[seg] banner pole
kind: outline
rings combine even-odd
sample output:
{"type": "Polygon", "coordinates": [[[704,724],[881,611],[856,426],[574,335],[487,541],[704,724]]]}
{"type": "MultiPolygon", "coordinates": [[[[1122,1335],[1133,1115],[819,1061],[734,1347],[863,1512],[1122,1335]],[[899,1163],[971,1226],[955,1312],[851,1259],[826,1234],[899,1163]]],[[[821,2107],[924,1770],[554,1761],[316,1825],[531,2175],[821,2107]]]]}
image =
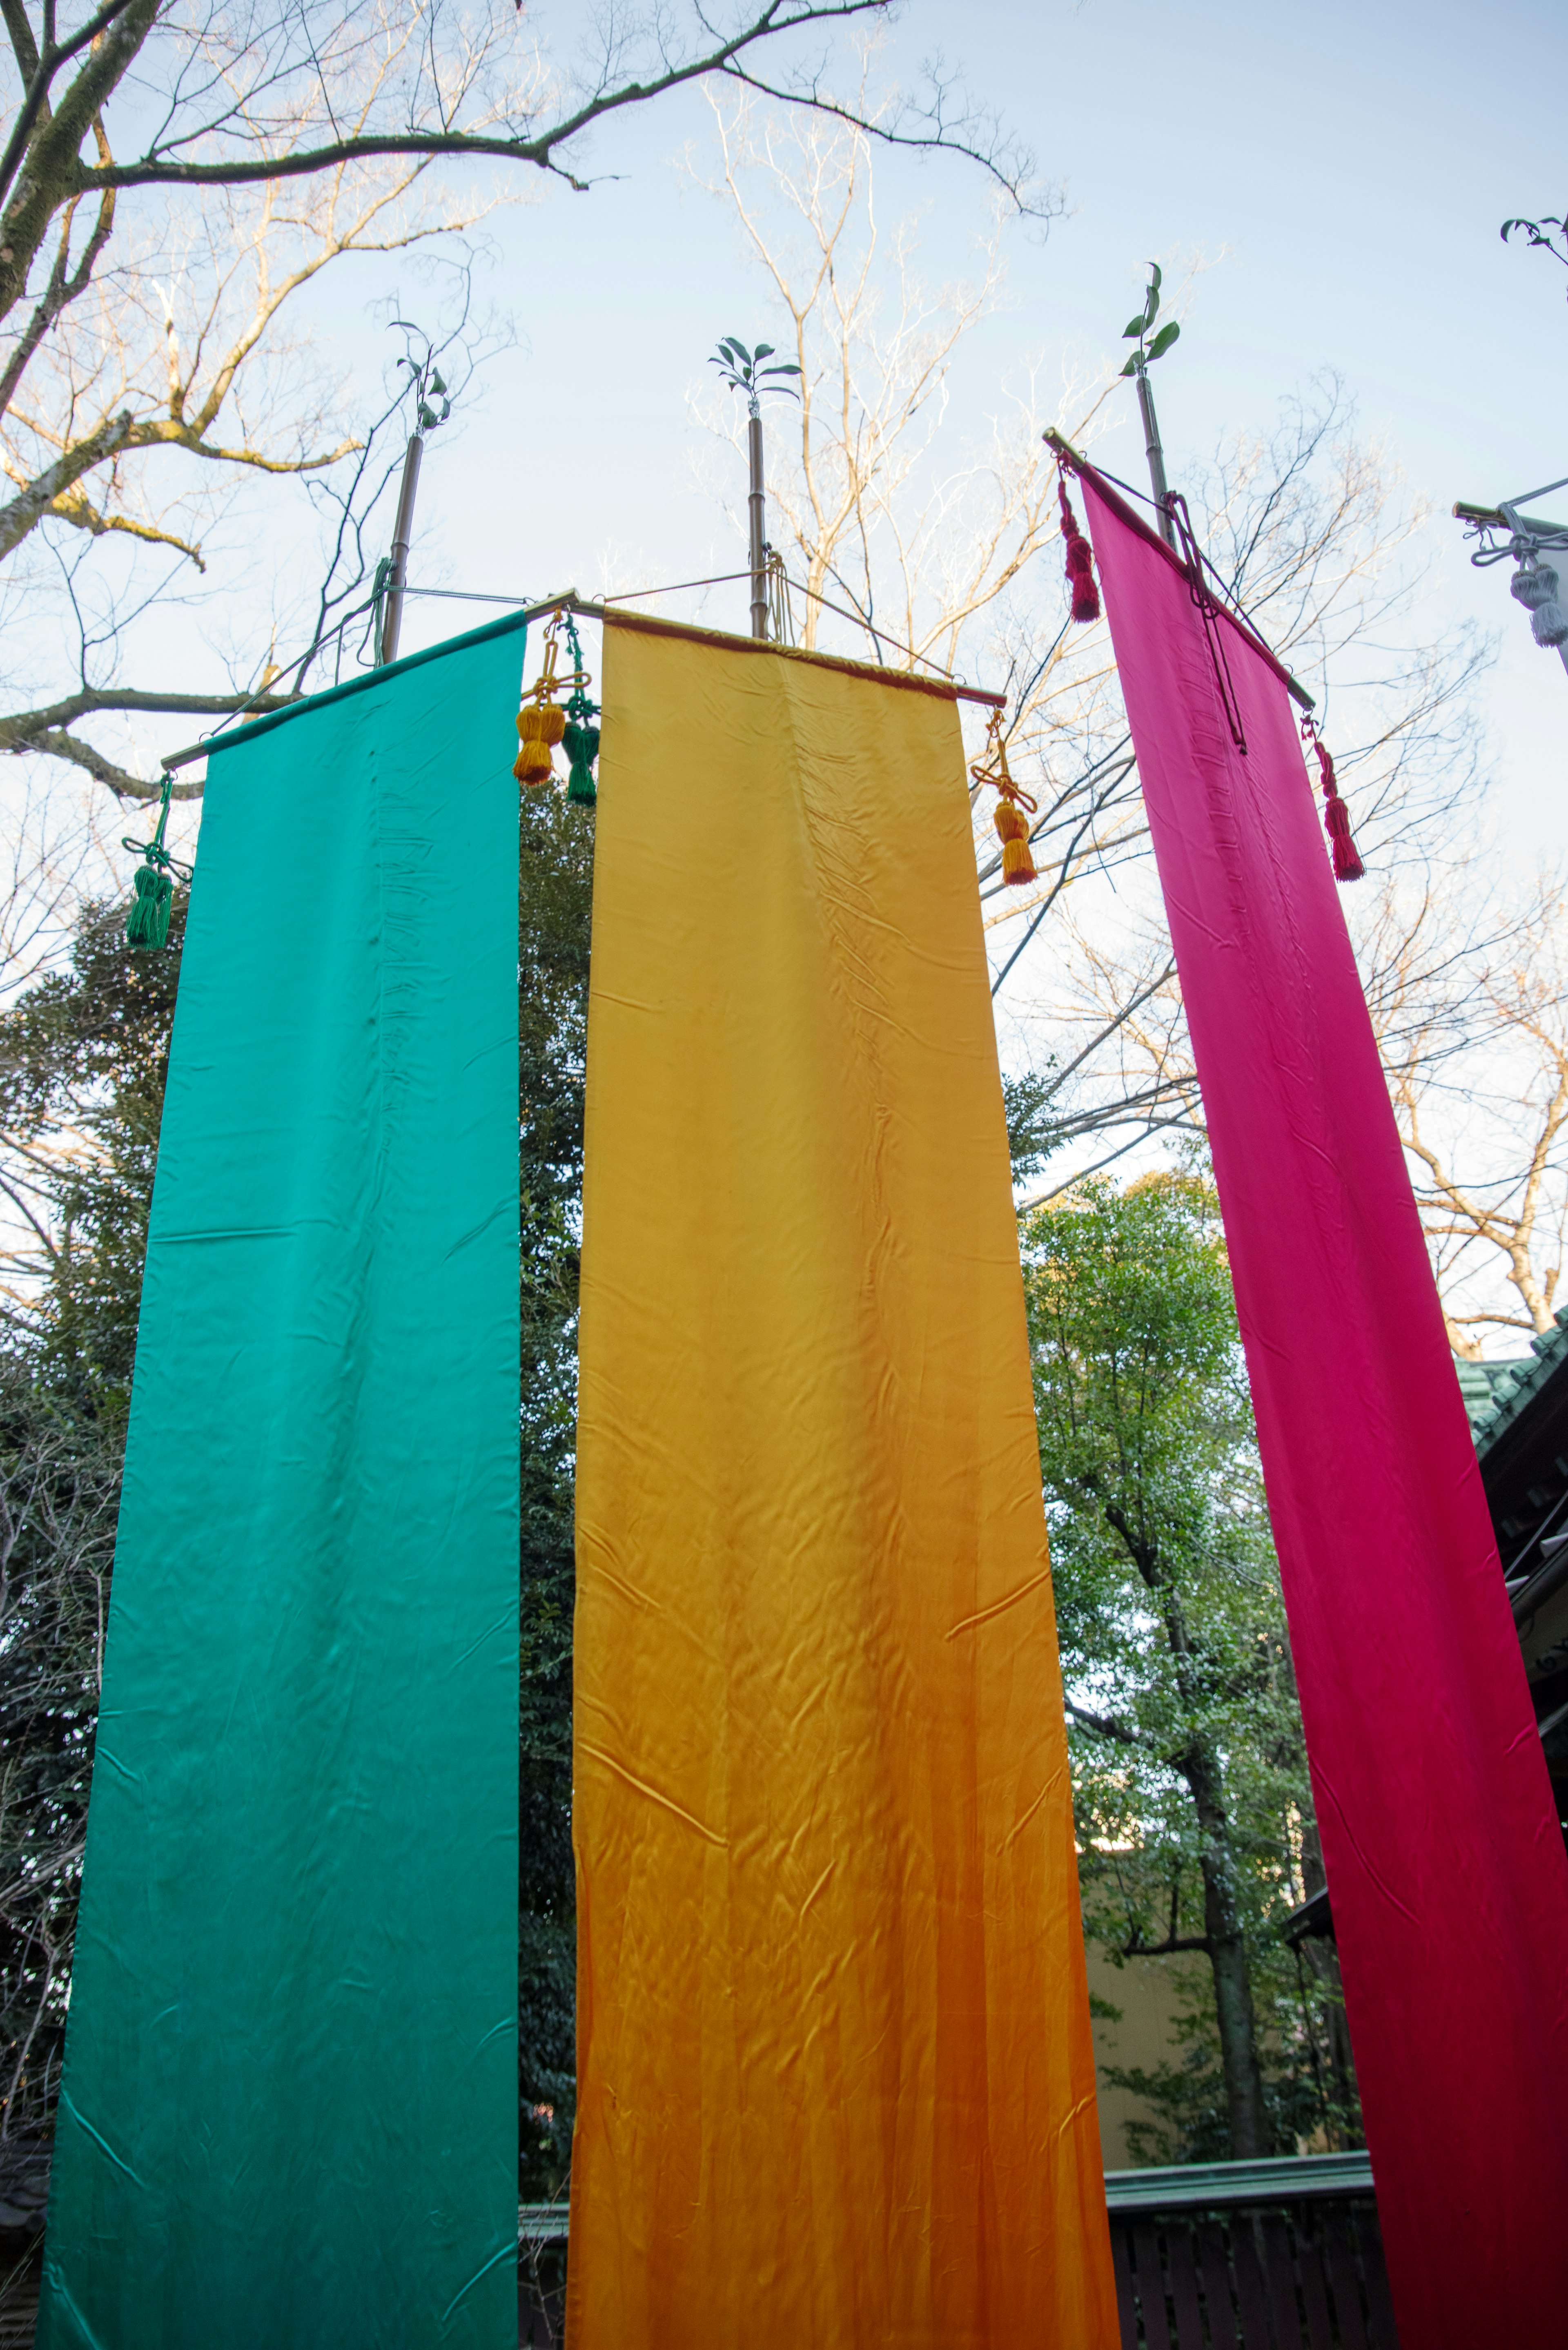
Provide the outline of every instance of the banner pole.
{"type": "Polygon", "coordinates": [[[1146,452],[1160,533],[1168,546],[1176,552],[1177,543],[1174,526],[1168,507],[1168,490],[1164,468],[1163,454],[1157,417],[1146,368],[1139,364],[1136,373],[1137,390],[1146,435],[1146,452]]]}

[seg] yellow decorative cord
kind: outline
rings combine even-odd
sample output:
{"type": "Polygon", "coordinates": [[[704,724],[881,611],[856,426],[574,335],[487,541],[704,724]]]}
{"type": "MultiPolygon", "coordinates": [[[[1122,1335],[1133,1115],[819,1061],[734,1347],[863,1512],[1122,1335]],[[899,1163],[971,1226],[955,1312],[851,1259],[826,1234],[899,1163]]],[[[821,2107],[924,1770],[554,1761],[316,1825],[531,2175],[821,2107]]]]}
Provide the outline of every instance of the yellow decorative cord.
{"type": "Polygon", "coordinates": [[[558,610],[546,624],[544,665],[517,717],[516,725],[522,746],[514,767],[514,774],[524,785],[538,785],[549,782],[553,772],[552,750],[562,739],[566,723],[565,711],[557,707],[552,698],[569,682],[556,676],[557,631],[566,614],[558,610]]]}
{"type": "Polygon", "coordinates": [[[774,642],[794,646],[795,642],[787,575],[782,555],[770,547],[767,557],[767,588],[770,634],[774,642]]]}
{"type": "Polygon", "coordinates": [[[1000,797],[992,820],[1002,847],[1002,879],[1008,886],[1026,886],[1038,879],[1031,853],[1029,816],[1037,812],[1037,802],[1014,783],[1008,766],[1002,710],[992,712],[981,762],[971,768],[971,778],[977,785],[993,786],[1000,797]]]}

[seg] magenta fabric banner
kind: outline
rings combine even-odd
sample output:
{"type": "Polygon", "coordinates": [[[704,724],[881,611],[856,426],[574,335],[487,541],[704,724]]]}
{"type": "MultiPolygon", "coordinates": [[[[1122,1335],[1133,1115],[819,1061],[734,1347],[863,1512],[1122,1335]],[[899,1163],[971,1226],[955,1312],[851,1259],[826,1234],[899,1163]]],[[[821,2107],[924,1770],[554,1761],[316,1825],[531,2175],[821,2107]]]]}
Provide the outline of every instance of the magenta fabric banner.
{"type": "Polygon", "coordinates": [[[1205,627],[1183,568],[1103,481],[1085,469],[1082,480],[1202,1087],[1284,1590],[1368,2139],[1398,2324],[1406,2350],[1469,2350],[1568,2341],[1562,2280],[1550,2249],[1568,2222],[1568,1865],[1435,1286],[1282,672],[1241,628],[1222,617],[1205,627]]]}

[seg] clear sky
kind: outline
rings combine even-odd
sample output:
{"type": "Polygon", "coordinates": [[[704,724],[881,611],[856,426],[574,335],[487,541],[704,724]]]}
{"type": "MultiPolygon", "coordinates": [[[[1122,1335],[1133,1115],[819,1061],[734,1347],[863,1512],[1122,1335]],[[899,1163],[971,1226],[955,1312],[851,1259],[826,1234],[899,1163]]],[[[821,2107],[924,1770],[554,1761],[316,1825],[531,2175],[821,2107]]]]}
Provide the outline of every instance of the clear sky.
{"type": "MultiPolygon", "coordinates": [[[[1560,387],[1568,353],[1568,270],[1498,235],[1502,218],[1568,205],[1568,163],[1555,161],[1554,107],[1530,99],[1568,88],[1568,17],[1542,0],[1495,0],[1485,11],[1451,5],[1165,5],[1141,0],[1086,0],[1077,6],[976,0],[961,10],[912,0],[886,44],[886,70],[908,79],[938,47],[1032,143],[1068,206],[1043,240],[1020,228],[1008,238],[1008,307],[966,346],[950,418],[954,436],[981,429],[1002,377],[1033,350],[1097,365],[1136,305],[1147,260],[1200,261],[1181,342],[1157,376],[1172,479],[1231,428],[1266,429],[1283,397],[1324,368],[1338,371],[1374,434],[1442,517],[1457,496],[1489,501],[1568,474],[1568,422],[1560,387]]],[[[425,473],[423,574],[456,586],[540,591],[618,577],[676,578],[741,559],[698,463],[708,445],[688,406],[719,333],[773,338],[780,323],[727,215],[680,175],[680,151],[710,136],[707,107],[696,94],[622,118],[591,154],[593,170],[620,175],[580,197],[556,188],[498,223],[502,259],[486,289],[517,316],[524,341],[493,364],[465,421],[432,444],[425,473]]],[[[1467,614],[1501,635],[1501,657],[1486,692],[1506,847],[1568,847],[1568,672],[1534,646],[1501,570],[1471,572],[1459,525],[1438,519],[1429,537],[1433,626],[1467,614]]],[[[923,265],[936,280],[962,272],[986,214],[981,175],[955,159],[881,167],[884,204],[923,213],[923,265]]],[[[1097,447],[1112,469],[1139,479],[1142,457],[1129,389],[1122,424],[1097,447]]],[[[364,363],[385,341],[338,307],[346,346],[364,363]]],[[[424,605],[404,644],[449,631],[454,608],[424,605]]],[[[569,40],[574,9],[535,10],[540,29],[569,40]]]]}

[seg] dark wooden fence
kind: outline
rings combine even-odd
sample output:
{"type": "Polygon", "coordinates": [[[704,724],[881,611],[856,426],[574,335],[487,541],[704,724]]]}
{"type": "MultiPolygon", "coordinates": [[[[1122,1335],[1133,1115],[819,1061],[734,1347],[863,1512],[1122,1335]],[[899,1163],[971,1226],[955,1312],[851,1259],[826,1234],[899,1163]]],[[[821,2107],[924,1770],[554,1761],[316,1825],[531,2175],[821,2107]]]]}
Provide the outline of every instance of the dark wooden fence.
{"type": "MultiPolygon", "coordinates": [[[[1367,2157],[1356,2154],[1128,2171],[1106,2175],[1106,2188],[1123,2350],[1397,2350],[1367,2157]]],[[[566,2251],[564,2210],[532,2205],[520,2212],[519,2341],[525,2350],[561,2350],[566,2251]]]]}
{"type": "Polygon", "coordinates": [[[1367,2157],[1358,2154],[1113,2173],[1106,2184],[1123,2350],[1398,2350],[1367,2157]]]}
{"type": "MultiPolygon", "coordinates": [[[[1367,2158],[1354,2155],[1111,2173],[1106,2182],[1124,2350],[1397,2350],[1367,2158]]],[[[525,2206],[519,2213],[519,2343],[523,2350],[560,2350],[564,2340],[566,2217],[564,2206],[525,2206]]],[[[36,2299],[42,2190],[36,2210],[12,2211],[1,2204],[0,2258],[0,2350],[23,2350],[31,2342],[36,2299]]]]}

